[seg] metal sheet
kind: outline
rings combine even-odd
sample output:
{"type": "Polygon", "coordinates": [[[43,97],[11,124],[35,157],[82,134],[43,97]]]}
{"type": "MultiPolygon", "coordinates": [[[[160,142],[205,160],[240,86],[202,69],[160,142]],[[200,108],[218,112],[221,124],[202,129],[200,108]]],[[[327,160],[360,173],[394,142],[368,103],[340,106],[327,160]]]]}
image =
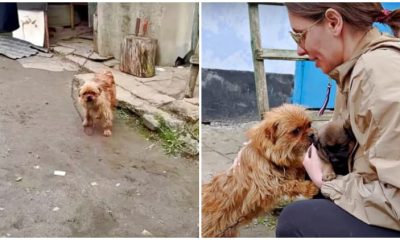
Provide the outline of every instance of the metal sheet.
{"type": "Polygon", "coordinates": [[[32,44],[26,41],[7,36],[1,36],[0,34],[0,54],[4,55],[12,59],[17,59],[34,55],[38,54],[38,50],[32,48],[32,44]]]}

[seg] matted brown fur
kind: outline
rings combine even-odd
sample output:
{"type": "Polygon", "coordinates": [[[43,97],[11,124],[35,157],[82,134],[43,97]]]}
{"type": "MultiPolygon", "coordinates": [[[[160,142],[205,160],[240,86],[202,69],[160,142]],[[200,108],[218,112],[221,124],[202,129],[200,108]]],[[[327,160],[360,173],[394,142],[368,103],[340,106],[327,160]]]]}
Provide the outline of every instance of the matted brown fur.
{"type": "Polygon", "coordinates": [[[103,136],[109,136],[113,133],[111,132],[113,117],[113,110],[116,105],[116,88],[113,75],[110,71],[100,74],[96,74],[94,80],[85,83],[80,89],[79,96],[81,105],[83,106],[84,112],[84,116],[83,125],[85,129],[88,128],[93,129],[94,122],[97,121],[101,122],[103,129],[103,136]]]}
{"type": "Polygon", "coordinates": [[[265,113],[264,120],[249,130],[247,134],[250,141],[241,151],[239,158],[239,164],[235,164],[225,172],[217,174],[211,181],[202,186],[202,237],[233,237],[238,236],[238,227],[250,222],[254,218],[270,210],[285,196],[292,197],[302,195],[309,198],[318,193],[318,188],[310,181],[304,181],[305,171],[302,164],[305,152],[311,143],[309,136],[312,132],[310,119],[303,108],[295,105],[286,104],[265,113]]]}

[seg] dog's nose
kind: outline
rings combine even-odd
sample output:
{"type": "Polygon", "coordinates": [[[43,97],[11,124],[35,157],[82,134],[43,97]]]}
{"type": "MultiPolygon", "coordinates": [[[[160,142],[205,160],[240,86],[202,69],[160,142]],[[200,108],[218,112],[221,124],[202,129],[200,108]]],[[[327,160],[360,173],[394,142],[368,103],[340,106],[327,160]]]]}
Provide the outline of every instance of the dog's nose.
{"type": "Polygon", "coordinates": [[[315,141],[314,140],[314,133],[312,132],[308,134],[308,137],[311,142],[315,141]]]}
{"type": "Polygon", "coordinates": [[[88,102],[94,101],[93,100],[92,96],[88,96],[87,99],[88,102]]]}

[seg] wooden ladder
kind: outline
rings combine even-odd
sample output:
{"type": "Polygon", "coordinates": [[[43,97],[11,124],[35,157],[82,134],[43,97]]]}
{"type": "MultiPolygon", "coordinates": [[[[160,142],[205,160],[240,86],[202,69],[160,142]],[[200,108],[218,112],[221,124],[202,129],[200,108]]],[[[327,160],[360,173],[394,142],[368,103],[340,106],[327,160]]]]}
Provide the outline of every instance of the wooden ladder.
{"type": "Polygon", "coordinates": [[[248,3],[249,15],[250,30],[251,38],[251,44],[253,60],[255,84],[256,88],[257,104],[259,116],[262,120],[264,112],[269,111],[269,106],[266,75],[264,67],[264,59],[277,60],[290,60],[294,61],[301,60],[308,60],[308,56],[298,56],[295,50],[268,49],[262,48],[261,39],[260,27],[259,20],[259,4],[274,5],[282,5],[284,4],[262,3],[248,3]]]}

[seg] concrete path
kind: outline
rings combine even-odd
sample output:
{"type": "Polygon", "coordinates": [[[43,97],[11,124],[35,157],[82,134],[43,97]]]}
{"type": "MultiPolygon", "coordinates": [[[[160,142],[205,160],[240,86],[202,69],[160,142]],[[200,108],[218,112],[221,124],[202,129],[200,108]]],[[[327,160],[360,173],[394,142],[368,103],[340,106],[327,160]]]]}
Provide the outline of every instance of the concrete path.
{"type": "Polygon", "coordinates": [[[93,136],[88,136],[83,133],[79,115],[74,107],[71,97],[71,81],[76,72],[53,72],[42,70],[23,68],[18,62],[0,57],[0,216],[0,236],[13,237],[141,237],[150,235],[158,237],[196,237],[198,233],[198,162],[185,159],[166,156],[158,143],[149,141],[119,118],[115,120],[112,137],[106,139],[98,132],[93,136]],[[57,176],[53,174],[55,170],[66,171],[66,176],[57,176]]]}

